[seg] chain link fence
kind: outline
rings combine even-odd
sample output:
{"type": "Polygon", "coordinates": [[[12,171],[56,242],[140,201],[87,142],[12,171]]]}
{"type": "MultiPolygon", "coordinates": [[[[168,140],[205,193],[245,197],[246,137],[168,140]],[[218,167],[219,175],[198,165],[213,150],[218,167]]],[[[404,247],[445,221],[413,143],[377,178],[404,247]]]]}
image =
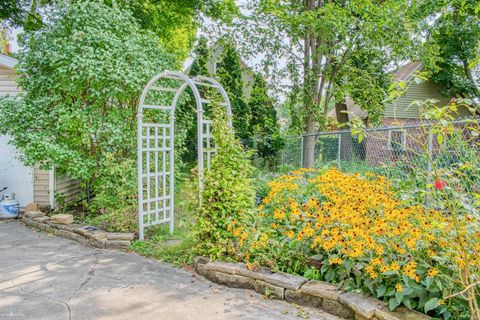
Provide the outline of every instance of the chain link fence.
{"type": "Polygon", "coordinates": [[[480,181],[476,181],[480,168],[480,120],[476,119],[464,119],[452,122],[450,127],[426,122],[406,125],[364,129],[360,135],[352,135],[351,131],[347,130],[303,135],[301,143],[301,166],[318,168],[329,166],[335,166],[344,172],[355,173],[370,172],[383,175],[397,182],[408,177],[417,181],[419,189],[427,183],[432,183],[432,172],[444,169],[462,174],[457,174],[456,179],[463,179],[462,184],[466,192],[480,193],[480,181]],[[469,170],[476,170],[475,174],[468,174],[469,170]]]}

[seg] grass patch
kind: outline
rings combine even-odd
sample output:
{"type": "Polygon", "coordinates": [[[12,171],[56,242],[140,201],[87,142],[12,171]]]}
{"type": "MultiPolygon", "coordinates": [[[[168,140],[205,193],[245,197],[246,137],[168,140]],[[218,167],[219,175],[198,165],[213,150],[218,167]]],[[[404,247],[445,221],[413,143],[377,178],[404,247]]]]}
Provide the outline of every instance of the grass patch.
{"type": "Polygon", "coordinates": [[[181,221],[172,235],[169,232],[168,225],[153,227],[148,230],[146,240],[144,241],[133,241],[130,248],[135,252],[141,255],[171,263],[177,266],[180,266],[191,263],[194,256],[193,251],[193,246],[194,242],[189,232],[190,228],[189,226],[182,226],[181,221]]]}

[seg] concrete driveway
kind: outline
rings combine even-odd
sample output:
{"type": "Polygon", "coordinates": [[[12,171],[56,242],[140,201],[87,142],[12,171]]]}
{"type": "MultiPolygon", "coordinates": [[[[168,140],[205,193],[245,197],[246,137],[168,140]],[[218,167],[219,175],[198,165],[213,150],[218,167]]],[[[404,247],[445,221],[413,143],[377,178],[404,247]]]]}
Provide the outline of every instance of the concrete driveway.
{"type": "Polygon", "coordinates": [[[203,319],[329,319],[339,319],[319,310],[297,307],[281,301],[268,301],[252,291],[226,288],[197,277],[184,270],[133,254],[90,248],[69,240],[48,235],[28,228],[16,221],[0,222],[0,320],[49,319],[73,320],[82,319],[165,319],[172,320],[203,319]]]}

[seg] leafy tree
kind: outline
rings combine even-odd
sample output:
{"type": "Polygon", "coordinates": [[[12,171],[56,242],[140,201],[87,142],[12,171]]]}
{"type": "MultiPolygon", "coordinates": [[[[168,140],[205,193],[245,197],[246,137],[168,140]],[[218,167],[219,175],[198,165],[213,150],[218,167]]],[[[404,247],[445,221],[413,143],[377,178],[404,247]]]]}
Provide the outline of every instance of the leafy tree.
{"type": "Polygon", "coordinates": [[[26,164],[32,165],[38,161],[45,167],[55,166],[58,170],[89,184],[96,196],[98,209],[111,206],[112,202],[134,204],[136,200],[136,186],[125,178],[135,176],[135,167],[130,164],[136,157],[136,120],[137,100],[145,84],[153,75],[172,66],[174,61],[158,44],[157,40],[151,33],[142,31],[131,13],[116,6],[110,7],[99,1],[65,2],[50,12],[42,28],[25,36],[23,46],[18,55],[18,70],[21,75],[19,82],[24,91],[17,99],[7,98],[0,103],[0,131],[13,137],[13,143],[22,154],[26,164]],[[106,180],[112,188],[101,188],[106,180]],[[132,172],[114,169],[120,166],[132,172]],[[125,199],[117,200],[118,195],[122,195],[125,199]]]}
{"type": "Polygon", "coordinates": [[[473,70],[479,62],[480,48],[480,3],[475,0],[441,0],[430,2],[424,6],[425,21],[435,21],[424,26],[429,35],[424,47],[425,51],[424,61],[433,81],[447,86],[450,95],[463,94],[476,98],[480,97],[479,85],[476,81],[473,70]]]}
{"type": "Polygon", "coordinates": [[[217,43],[224,48],[221,58],[221,64],[217,71],[216,75],[229,96],[233,115],[233,125],[236,134],[244,146],[248,147],[252,147],[252,137],[249,125],[251,117],[249,106],[245,99],[244,90],[244,83],[242,77],[242,68],[239,54],[236,49],[235,43],[229,39],[223,39],[217,43]]]}
{"type": "Polygon", "coordinates": [[[239,12],[234,0],[178,0],[174,1],[168,0],[116,0],[119,4],[132,10],[134,16],[139,22],[143,29],[152,31],[159,37],[161,42],[166,49],[176,55],[181,64],[187,57],[193,45],[196,36],[198,23],[201,19],[201,15],[224,22],[229,22],[239,12]]]}
{"type": "MultiPolygon", "coordinates": [[[[233,28],[235,39],[242,43],[245,50],[255,54],[262,53],[266,72],[273,71],[272,78],[276,82],[275,76],[288,78],[291,86],[299,90],[295,97],[301,101],[302,129],[308,133],[325,128],[327,112],[335,106],[341,110],[346,96],[355,96],[357,102],[363,109],[368,111],[372,122],[378,121],[383,109],[383,100],[387,94],[383,80],[388,66],[395,62],[405,59],[411,50],[411,30],[416,25],[410,14],[417,4],[407,0],[382,0],[322,1],[308,0],[304,1],[276,0],[257,0],[249,2],[248,9],[252,12],[246,18],[248,22],[242,21],[233,28]],[[366,82],[372,90],[368,95],[358,93],[366,82]],[[377,67],[363,69],[366,62],[377,67]]],[[[305,156],[306,166],[313,166],[313,156],[314,138],[306,138],[305,142],[306,152],[305,156]]]]}
{"type": "Polygon", "coordinates": [[[277,117],[277,113],[274,106],[274,101],[268,96],[267,89],[267,83],[259,74],[255,74],[254,81],[250,98],[248,104],[251,114],[249,126],[250,133],[253,134],[253,148],[257,150],[258,156],[273,165],[279,151],[284,144],[280,135],[280,130],[277,117]]]}
{"type": "Polygon", "coordinates": [[[210,55],[210,51],[208,47],[207,38],[202,35],[198,40],[196,45],[193,51],[193,56],[194,58],[188,75],[195,76],[200,75],[205,76],[209,76],[209,72],[207,66],[209,59],[210,55]]]}
{"type": "MultiPolygon", "coordinates": [[[[113,7],[117,5],[122,8],[130,10],[142,29],[150,31],[157,35],[163,47],[169,52],[174,54],[179,65],[186,59],[194,42],[199,22],[205,17],[228,23],[239,13],[234,0],[107,0],[99,1],[113,7]]],[[[0,3],[0,20],[4,20],[8,24],[15,27],[22,27],[28,31],[36,30],[42,26],[44,18],[41,13],[40,9],[61,6],[63,1],[41,0],[5,0],[0,3]]],[[[80,4],[86,0],[75,0],[80,4]]]]}
{"type": "Polygon", "coordinates": [[[44,6],[51,3],[51,0],[4,0],[0,2],[0,21],[2,21],[6,24],[10,25],[14,27],[23,27],[25,30],[30,31],[38,29],[42,24],[42,19],[40,15],[39,9],[44,6]]]}

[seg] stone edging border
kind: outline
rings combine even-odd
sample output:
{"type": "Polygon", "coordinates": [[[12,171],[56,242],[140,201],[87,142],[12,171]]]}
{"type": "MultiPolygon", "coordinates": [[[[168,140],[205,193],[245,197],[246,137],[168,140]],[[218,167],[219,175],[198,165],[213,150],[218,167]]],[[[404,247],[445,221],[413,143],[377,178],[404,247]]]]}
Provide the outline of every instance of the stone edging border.
{"type": "Polygon", "coordinates": [[[84,245],[90,245],[97,248],[106,249],[119,249],[117,250],[127,251],[134,237],[134,233],[110,233],[100,230],[88,230],[84,226],[77,224],[60,224],[52,223],[51,219],[42,212],[38,211],[26,211],[21,218],[22,222],[26,225],[55,235],[61,237],[76,241],[84,245]]]}
{"type": "Polygon", "coordinates": [[[380,320],[424,320],[432,318],[424,314],[401,307],[392,312],[388,308],[387,304],[377,299],[352,292],[346,292],[329,283],[307,279],[302,277],[280,272],[275,273],[263,268],[258,271],[252,271],[246,268],[245,264],[241,263],[217,262],[210,262],[208,258],[202,257],[195,257],[193,265],[197,273],[214,282],[232,287],[254,290],[263,295],[301,305],[320,308],[329,313],[343,318],[361,320],[367,319],[380,320]]]}

